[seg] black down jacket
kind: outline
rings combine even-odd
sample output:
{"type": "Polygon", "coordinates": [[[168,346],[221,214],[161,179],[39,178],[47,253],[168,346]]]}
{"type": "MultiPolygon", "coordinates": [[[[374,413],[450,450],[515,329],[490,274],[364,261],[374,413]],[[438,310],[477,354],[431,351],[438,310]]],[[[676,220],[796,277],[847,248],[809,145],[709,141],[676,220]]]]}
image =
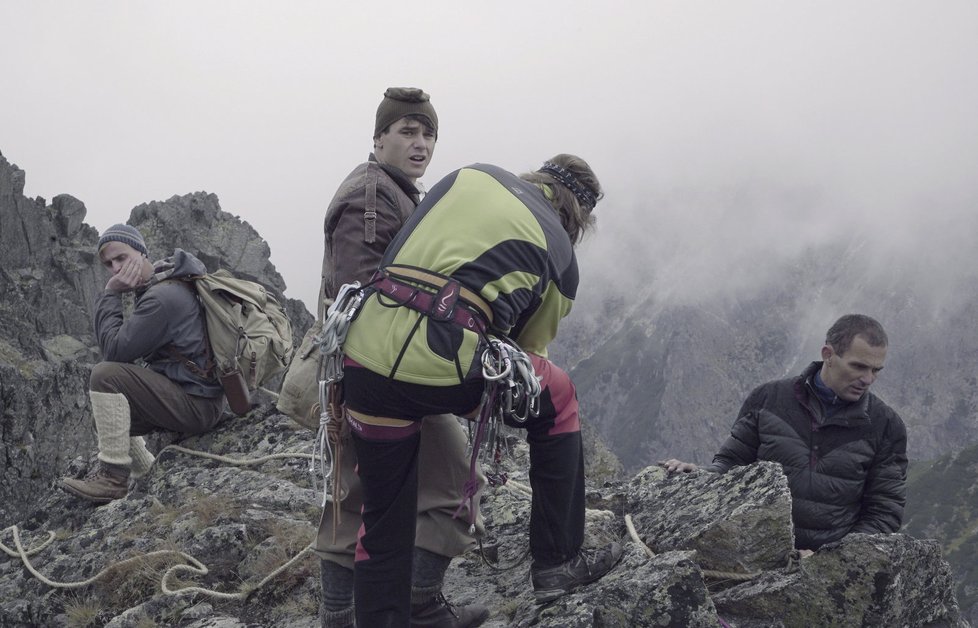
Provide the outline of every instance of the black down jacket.
{"type": "Polygon", "coordinates": [[[789,482],[796,548],[814,550],[851,532],[890,533],[898,531],[902,523],[906,494],[906,429],[899,415],[869,391],[836,416],[823,419],[821,404],[814,392],[812,379],[823,363],[814,361],[800,376],[766,383],[753,390],[744,403],[728,437],[706,470],[723,473],[733,466],[744,466],[759,460],[781,463],[789,482]]]}

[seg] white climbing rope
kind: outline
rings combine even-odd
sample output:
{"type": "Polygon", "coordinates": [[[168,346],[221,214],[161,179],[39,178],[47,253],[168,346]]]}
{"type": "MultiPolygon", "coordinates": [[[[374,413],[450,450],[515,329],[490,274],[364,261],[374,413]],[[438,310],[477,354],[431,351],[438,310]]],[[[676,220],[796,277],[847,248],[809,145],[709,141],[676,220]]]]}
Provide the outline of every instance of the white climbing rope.
{"type": "Polygon", "coordinates": [[[631,539],[651,558],[655,557],[655,553],[641,540],[634,525],[630,514],[625,514],[624,518],[627,530],[631,539]]]}
{"type": "Polygon", "coordinates": [[[170,450],[194,456],[221,462],[236,466],[246,466],[260,464],[272,460],[294,458],[314,458],[314,454],[310,453],[294,452],[286,452],[266,455],[256,458],[234,458],[186,448],[176,445],[171,444],[160,450],[160,454],[168,450],[170,450]]]}
{"type": "MultiPolygon", "coordinates": [[[[54,532],[48,532],[48,538],[38,545],[25,549],[21,540],[19,528],[15,525],[0,531],[0,535],[10,533],[13,539],[13,549],[0,541],[0,550],[12,558],[19,558],[29,572],[42,583],[53,588],[72,589],[88,586],[111,572],[116,571],[130,564],[164,556],[175,557],[183,561],[168,568],[161,577],[161,590],[166,595],[182,595],[195,593],[222,600],[244,600],[255,591],[314,551],[311,542],[288,561],[271,572],[256,584],[242,587],[236,592],[230,593],[194,586],[174,588],[170,585],[171,578],[182,572],[205,577],[209,572],[208,568],[193,556],[177,550],[160,550],[134,556],[108,566],[90,578],[75,582],[62,582],[51,580],[35,568],[30,559],[50,545],[56,537],[54,532]]],[[[159,452],[168,450],[237,466],[257,465],[272,460],[291,458],[314,458],[313,454],[298,452],[285,452],[253,458],[234,458],[186,448],[176,445],[168,445],[159,452]]]]}
{"type": "Polygon", "coordinates": [[[209,573],[207,567],[191,555],[177,550],[161,550],[135,556],[110,565],[88,579],[74,582],[60,582],[49,579],[36,569],[29,558],[49,545],[55,537],[54,532],[49,532],[49,538],[40,545],[29,549],[24,548],[21,540],[19,528],[15,525],[2,530],[12,534],[14,549],[0,542],[0,549],[13,558],[19,558],[30,573],[41,582],[53,588],[70,589],[84,587],[92,584],[111,572],[118,571],[130,564],[143,563],[149,559],[166,556],[174,556],[187,562],[174,565],[167,569],[161,578],[161,589],[165,595],[180,595],[195,593],[206,595],[217,599],[232,600],[242,600],[313,551],[312,543],[308,545],[290,560],[274,570],[255,585],[243,587],[236,592],[229,593],[193,586],[181,588],[171,588],[168,583],[171,577],[182,572],[203,576],[209,573]]]}

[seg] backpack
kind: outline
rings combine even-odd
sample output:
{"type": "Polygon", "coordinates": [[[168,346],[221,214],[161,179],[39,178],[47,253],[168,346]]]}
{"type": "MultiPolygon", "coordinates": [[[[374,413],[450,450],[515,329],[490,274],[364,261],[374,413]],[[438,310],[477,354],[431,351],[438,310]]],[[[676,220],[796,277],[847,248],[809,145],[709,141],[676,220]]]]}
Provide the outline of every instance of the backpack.
{"type": "Polygon", "coordinates": [[[217,377],[224,389],[230,409],[240,416],[251,410],[250,393],[269,378],[285,370],[290,364],[293,353],[292,326],[284,310],[275,298],[258,283],[236,278],[226,270],[220,269],[212,273],[182,278],[193,286],[205,312],[208,342],[211,354],[203,371],[209,378],[217,377]]]}

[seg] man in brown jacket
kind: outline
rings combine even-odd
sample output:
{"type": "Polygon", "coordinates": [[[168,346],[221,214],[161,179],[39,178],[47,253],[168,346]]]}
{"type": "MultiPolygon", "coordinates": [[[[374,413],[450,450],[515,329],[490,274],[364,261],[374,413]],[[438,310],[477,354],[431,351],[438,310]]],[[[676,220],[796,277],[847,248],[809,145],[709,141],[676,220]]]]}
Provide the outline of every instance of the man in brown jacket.
{"type": "MultiPolygon", "coordinates": [[[[322,299],[334,299],[341,285],[358,281],[365,285],[377,268],[386,248],[421,199],[416,180],[424,174],[434,151],[438,130],[438,118],[426,92],[415,88],[389,88],[377,110],[373,153],[342,182],[329,206],[325,221],[325,250],[322,299]]],[[[411,626],[466,627],[479,626],[488,616],[488,609],[479,605],[453,607],[441,594],[443,578],[451,558],[471,549],[483,531],[481,515],[474,532],[470,532],[467,513],[454,517],[463,495],[462,488],[470,476],[465,434],[454,415],[427,416],[421,434],[418,477],[419,491],[417,527],[413,564],[411,626]]],[[[328,502],[322,515],[315,550],[321,559],[322,602],[321,615],[323,628],[353,626],[353,566],[357,535],[361,527],[361,489],[355,472],[356,460],[352,443],[343,447],[341,475],[344,488],[340,509],[340,524],[334,527],[333,502],[328,502]]]]}

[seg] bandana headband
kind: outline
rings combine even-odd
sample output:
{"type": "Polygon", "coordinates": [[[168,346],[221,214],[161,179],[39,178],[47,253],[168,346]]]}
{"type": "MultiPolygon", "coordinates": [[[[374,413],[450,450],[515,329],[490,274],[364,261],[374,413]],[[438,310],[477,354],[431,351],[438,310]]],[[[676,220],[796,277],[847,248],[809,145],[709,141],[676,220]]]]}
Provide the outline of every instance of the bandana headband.
{"type": "Polygon", "coordinates": [[[577,178],[569,171],[560,165],[547,161],[537,172],[544,172],[551,175],[572,192],[587,212],[591,212],[594,208],[598,199],[592,190],[579,182],[577,178]]]}

